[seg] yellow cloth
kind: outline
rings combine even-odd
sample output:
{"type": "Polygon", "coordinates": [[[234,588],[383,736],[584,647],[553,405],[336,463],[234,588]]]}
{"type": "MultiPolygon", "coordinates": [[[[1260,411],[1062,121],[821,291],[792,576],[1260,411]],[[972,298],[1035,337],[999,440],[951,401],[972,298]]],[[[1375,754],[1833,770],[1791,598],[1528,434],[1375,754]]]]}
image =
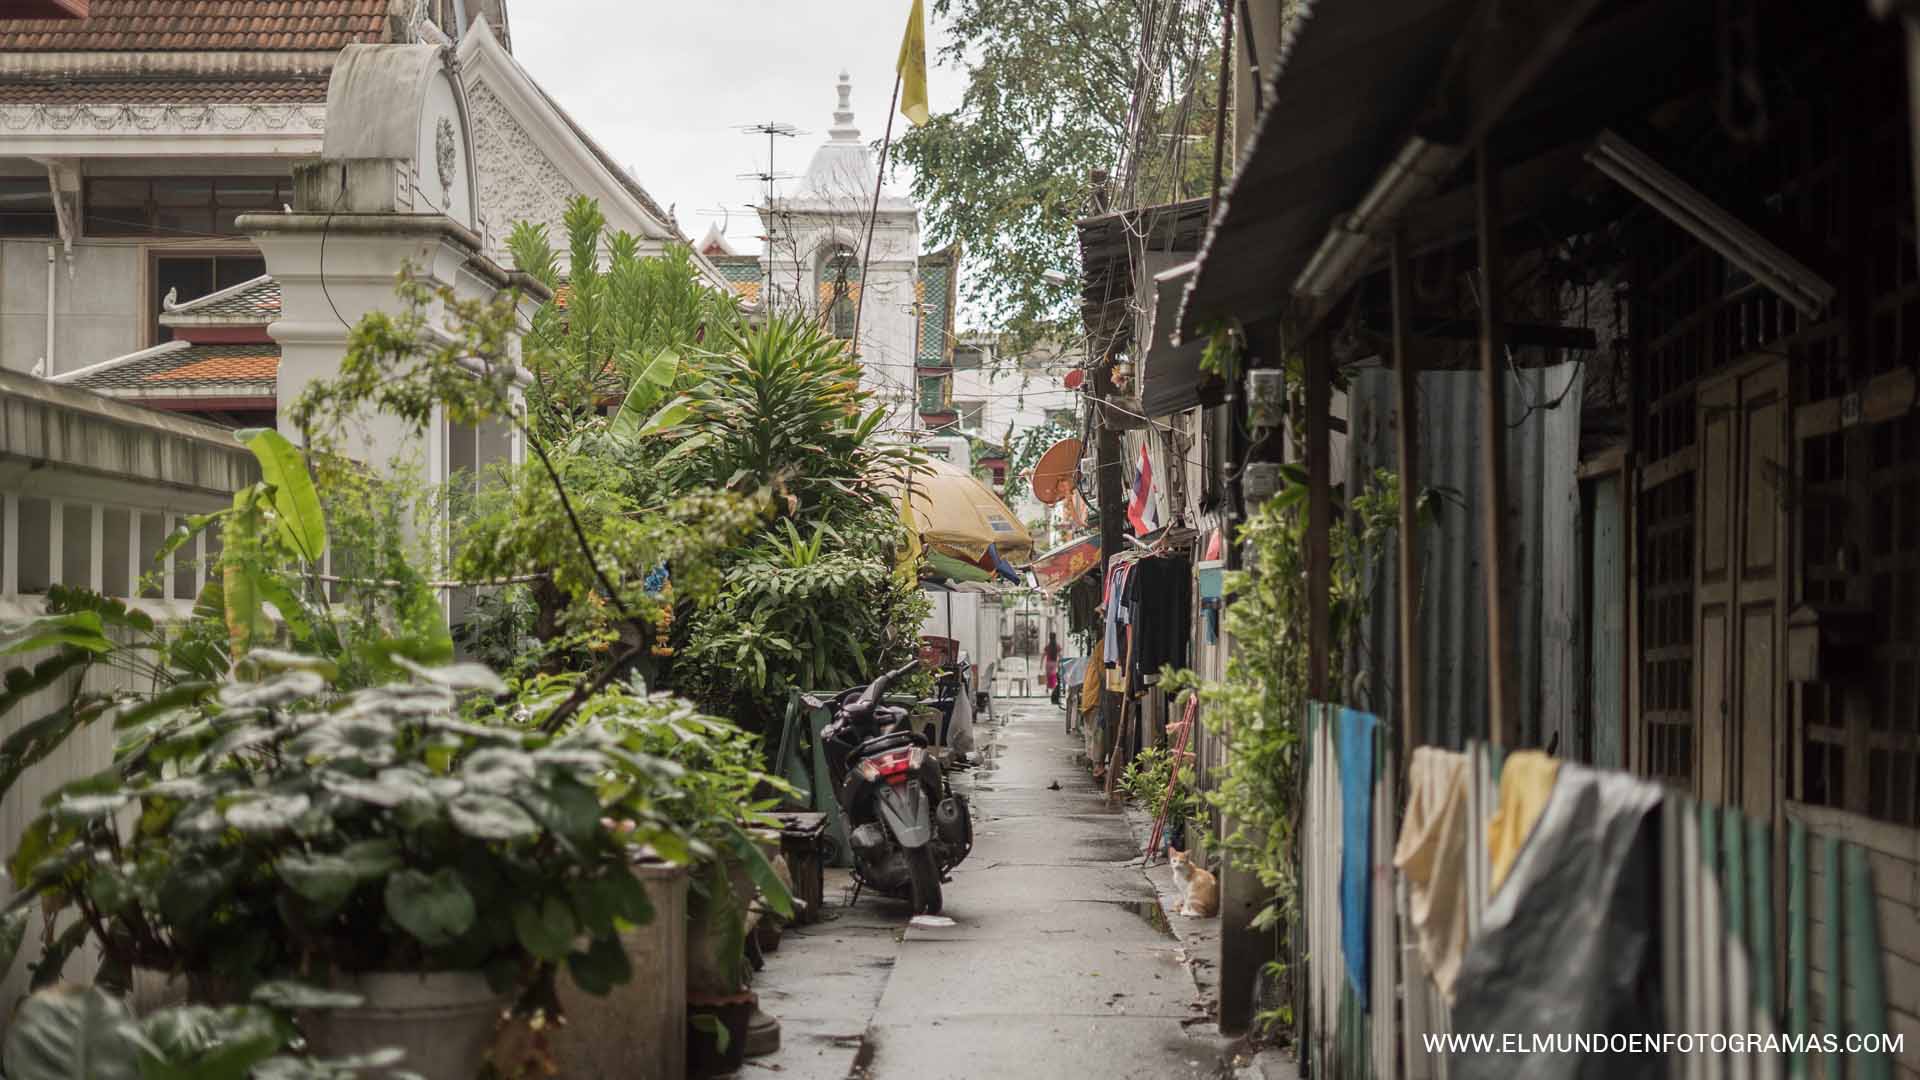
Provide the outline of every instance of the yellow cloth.
{"type": "Polygon", "coordinates": [[[1416,748],[1408,771],[1408,805],[1392,860],[1407,884],[1409,913],[1417,935],[1418,947],[1431,979],[1449,1002],[1468,939],[1466,873],[1466,845],[1468,830],[1468,772],[1466,755],[1433,747],[1416,748]]]}
{"type": "Polygon", "coordinates": [[[1104,680],[1103,652],[1104,642],[1096,637],[1091,654],[1088,659],[1083,678],[1079,705],[1083,715],[1097,712],[1101,702],[1100,696],[1104,680]]]}
{"type": "Polygon", "coordinates": [[[1488,846],[1491,870],[1490,893],[1497,893],[1525,841],[1544,810],[1556,779],[1559,761],[1539,751],[1519,751],[1508,755],[1501,770],[1499,805],[1488,826],[1488,846]]]}
{"type": "Polygon", "coordinates": [[[914,0],[896,66],[901,80],[900,112],[915,126],[924,125],[929,118],[925,26],[923,0],[914,0]]]}

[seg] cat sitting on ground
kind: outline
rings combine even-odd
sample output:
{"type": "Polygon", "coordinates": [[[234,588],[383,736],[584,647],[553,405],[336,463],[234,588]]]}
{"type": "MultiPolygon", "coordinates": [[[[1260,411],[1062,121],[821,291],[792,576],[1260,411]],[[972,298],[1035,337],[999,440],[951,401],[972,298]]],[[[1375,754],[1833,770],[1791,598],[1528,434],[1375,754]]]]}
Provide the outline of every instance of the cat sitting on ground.
{"type": "Polygon", "coordinates": [[[1181,905],[1176,912],[1182,916],[1206,918],[1218,915],[1219,887],[1215,875],[1193,862],[1187,852],[1169,848],[1169,860],[1181,893],[1181,905]]]}

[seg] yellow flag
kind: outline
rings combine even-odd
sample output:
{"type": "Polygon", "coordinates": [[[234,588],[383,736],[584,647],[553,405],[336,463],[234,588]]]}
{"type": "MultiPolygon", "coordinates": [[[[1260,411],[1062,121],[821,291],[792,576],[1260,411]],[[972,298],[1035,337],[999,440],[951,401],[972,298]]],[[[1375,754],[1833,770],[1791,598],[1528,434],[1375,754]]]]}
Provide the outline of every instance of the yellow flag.
{"type": "Polygon", "coordinates": [[[927,86],[927,73],[925,23],[923,0],[914,0],[897,62],[897,71],[901,78],[900,112],[915,126],[926,124],[929,116],[927,86]]]}

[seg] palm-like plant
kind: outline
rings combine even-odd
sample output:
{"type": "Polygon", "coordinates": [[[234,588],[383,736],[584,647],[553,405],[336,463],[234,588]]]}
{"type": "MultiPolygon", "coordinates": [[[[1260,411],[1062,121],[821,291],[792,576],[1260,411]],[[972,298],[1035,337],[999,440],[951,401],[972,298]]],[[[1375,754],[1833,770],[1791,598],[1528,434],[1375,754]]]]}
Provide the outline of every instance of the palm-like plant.
{"type": "Polygon", "coordinates": [[[684,398],[687,412],[670,434],[680,441],[669,463],[687,480],[724,487],[769,486],[783,494],[786,515],[806,518],[827,529],[887,503],[889,482],[909,468],[913,453],[905,447],[884,445],[877,436],[885,413],[860,386],[861,370],[838,341],[804,315],[775,315],[759,325],[730,325],[702,355],[693,384],[684,398]]]}
{"type": "Polygon", "coordinates": [[[702,281],[687,246],[674,244],[655,257],[641,254],[639,239],[625,232],[608,233],[606,218],[594,201],[583,196],[571,200],[565,213],[567,265],[565,270],[544,224],[515,223],[506,244],[517,266],[556,292],[533,318],[526,361],[538,378],[528,397],[537,433],[550,440],[562,439],[604,402],[625,400],[631,388],[647,378],[670,385],[680,374],[679,358],[740,321],[735,297],[702,281]]]}

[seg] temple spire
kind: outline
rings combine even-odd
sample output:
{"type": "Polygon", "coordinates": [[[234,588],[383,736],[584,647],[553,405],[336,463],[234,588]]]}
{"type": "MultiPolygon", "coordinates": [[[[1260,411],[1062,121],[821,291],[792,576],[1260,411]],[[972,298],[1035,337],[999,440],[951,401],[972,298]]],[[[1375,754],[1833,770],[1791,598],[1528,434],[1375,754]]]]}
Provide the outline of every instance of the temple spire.
{"type": "Polygon", "coordinates": [[[830,129],[829,133],[834,142],[859,142],[859,130],[854,125],[854,117],[850,102],[851,90],[851,81],[849,73],[843,69],[839,74],[837,83],[838,105],[833,115],[834,127],[830,129]]]}

